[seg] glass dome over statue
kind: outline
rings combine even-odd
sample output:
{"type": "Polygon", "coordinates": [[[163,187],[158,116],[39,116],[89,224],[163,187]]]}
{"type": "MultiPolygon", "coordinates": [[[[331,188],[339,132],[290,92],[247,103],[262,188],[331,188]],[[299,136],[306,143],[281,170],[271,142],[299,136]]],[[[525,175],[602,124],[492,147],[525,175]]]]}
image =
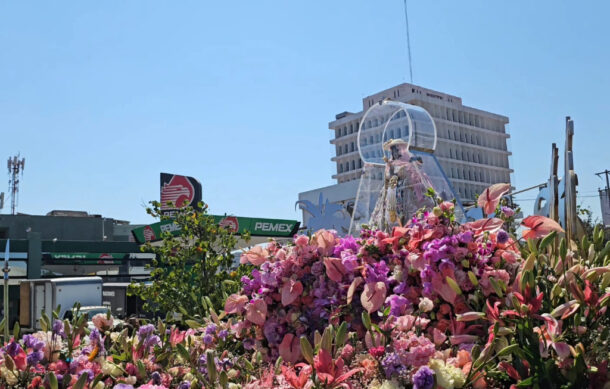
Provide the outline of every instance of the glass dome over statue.
{"type": "Polygon", "coordinates": [[[434,199],[426,195],[430,187],[444,200],[457,200],[456,209],[456,217],[463,217],[463,209],[457,196],[438,161],[433,154],[436,147],[436,128],[432,117],[423,108],[391,100],[383,100],[369,109],[362,118],[358,134],[358,147],[364,167],[360,182],[349,232],[356,235],[363,224],[389,232],[395,226],[407,225],[412,217],[421,209],[431,209],[434,205],[434,199]]]}

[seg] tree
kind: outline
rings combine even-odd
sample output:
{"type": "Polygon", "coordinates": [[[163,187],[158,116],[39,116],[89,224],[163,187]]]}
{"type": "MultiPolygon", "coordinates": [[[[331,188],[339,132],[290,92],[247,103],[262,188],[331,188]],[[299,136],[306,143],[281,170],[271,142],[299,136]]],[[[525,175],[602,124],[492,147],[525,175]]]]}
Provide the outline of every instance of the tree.
{"type": "Polygon", "coordinates": [[[147,243],[142,247],[142,251],[156,253],[156,258],[152,261],[150,282],[133,284],[130,287],[130,293],[137,295],[145,301],[144,309],[164,316],[168,314],[181,313],[183,318],[206,317],[212,308],[218,313],[222,308],[227,295],[236,291],[239,285],[233,279],[237,278],[237,273],[231,270],[234,257],[231,252],[237,243],[236,237],[228,230],[218,225],[212,216],[207,214],[207,205],[200,202],[197,210],[190,207],[182,208],[171,218],[161,214],[160,203],[151,201],[151,207],[147,209],[147,213],[161,220],[173,220],[173,230],[179,229],[180,233],[175,237],[170,231],[163,232],[161,241],[154,244],[147,243]]]}

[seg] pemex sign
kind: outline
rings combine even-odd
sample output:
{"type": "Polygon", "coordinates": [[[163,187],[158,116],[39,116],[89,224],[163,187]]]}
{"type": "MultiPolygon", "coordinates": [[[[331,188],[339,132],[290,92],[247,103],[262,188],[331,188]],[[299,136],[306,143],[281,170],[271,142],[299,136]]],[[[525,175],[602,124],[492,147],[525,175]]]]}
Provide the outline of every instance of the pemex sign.
{"type": "Polygon", "coordinates": [[[167,216],[171,216],[177,209],[189,206],[196,208],[198,203],[202,200],[202,187],[200,182],[195,178],[187,176],[164,173],[160,173],[160,193],[161,213],[167,216]]]}
{"type": "MultiPolygon", "coordinates": [[[[241,235],[247,231],[253,236],[278,237],[291,237],[296,233],[301,223],[295,220],[256,218],[245,217],[212,215],[216,223],[223,227],[227,228],[235,234],[241,235]]],[[[180,227],[171,220],[165,220],[159,222],[133,229],[132,233],[137,243],[141,244],[148,242],[160,240],[162,233],[168,232],[174,235],[180,235],[180,227]]]]}

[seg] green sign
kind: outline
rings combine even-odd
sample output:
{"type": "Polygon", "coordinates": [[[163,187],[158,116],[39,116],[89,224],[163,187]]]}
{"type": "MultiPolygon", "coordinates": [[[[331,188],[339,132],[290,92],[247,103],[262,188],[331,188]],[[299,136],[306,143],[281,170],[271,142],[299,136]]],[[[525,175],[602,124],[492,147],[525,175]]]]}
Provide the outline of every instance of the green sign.
{"type": "MultiPolygon", "coordinates": [[[[248,231],[253,236],[280,237],[290,237],[295,235],[301,223],[295,220],[253,218],[230,216],[224,216],[212,215],[216,223],[232,231],[236,234],[240,235],[248,231]]],[[[165,220],[134,229],[133,228],[132,233],[136,241],[141,244],[147,242],[160,240],[162,232],[168,232],[175,236],[180,235],[180,227],[171,220],[165,220]]]]}

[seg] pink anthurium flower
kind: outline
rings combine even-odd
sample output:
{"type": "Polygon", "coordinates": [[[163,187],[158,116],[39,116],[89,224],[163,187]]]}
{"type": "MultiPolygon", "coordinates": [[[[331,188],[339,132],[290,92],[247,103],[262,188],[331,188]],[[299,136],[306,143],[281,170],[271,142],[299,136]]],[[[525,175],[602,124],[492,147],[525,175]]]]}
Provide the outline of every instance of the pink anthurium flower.
{"type": "Polygon", "coordinates": [[[502,197],[503,196],[510,191],[511,185],[507,183],[498,183],[492,185],[484,190],[480,195],[477,202],[478,206],[483,209],[483,212],[487,215],[494,213],[502,197]]]}
{"type": "Polygon", "coordinates": [[[332,280],[336,282],[341,282],[343,275],[347,272],[340,258],[325,257],[324,260],[324,264],[326,268],[326,273],[328,277],[332,280]]]}
{"type": "Polygon", "coordinates": [[[283,306],[291,305],[303,292],[303,286],[300,281],[296,281],[292,279],[288,279],[284,284],[281,290],[281,301],[283,306]]]}
{"type": "Polygon", "coordinates": [[[466,222],[465,226],[473,230],[474,234],[477,235],[483,234],[485,232],[494,233],[501,229],[504,223],[503,219],[495,218],[490,218],[486,219],[480,219],[476,221],[467,223],[466,222]]]}
{"type": "Polygon", "coordinates": [[[282,341],[279,346],[279,353],[282,358],[286,361],[293,364],[297,362],[301,357],[301,353],[300,342],[299,338],[289,333],[284,336],[282,341]]]}
{"type": "Polygon", "coordinates": [[[248,297],[243,295],[233,294],[226,299],[225,305],[225,312],[228,314],[236,313],[240,313],[248,302],[248,297]]]}
{"type": "Polygon", "coordinates": [[[523,220],[521,224],[530,229],[523,232],[522,237],[527,240],[528,239],[534,239],[544,237],[553,231],[560,232],[564,231],[562,227],[558,223],[551,219],[543,216],[533,215],[535,216],[529,216],[523,220]]]}
{"type": "Polygon", "coordinates": [[[264,300],[260,299],[256,299],[252,301],[246,307],[246,319],[253,323],[261,326],[265,324],[265,321],[267,313],[267,305],[264,300]]]}
{"type": "Polygon", "coordinates": [[[384,282],[378,281],[380,282],[370,282],[366,284],[363,291],[361,295],[361,303],[364,309],[366,309],[368,313],[376,312],[383,304],[385,300],[387,291],[386,286],[384,282]]]}
{"type": "Polygon", "coordinates": [[[243,254],[240,258],[240,263],[244,264],[245,263],[249,262],[255,266],[259,266],[263,264],[268,258],[269,254],[267,250],[261,246],[256,246],[251,249],[243,254]]]}

